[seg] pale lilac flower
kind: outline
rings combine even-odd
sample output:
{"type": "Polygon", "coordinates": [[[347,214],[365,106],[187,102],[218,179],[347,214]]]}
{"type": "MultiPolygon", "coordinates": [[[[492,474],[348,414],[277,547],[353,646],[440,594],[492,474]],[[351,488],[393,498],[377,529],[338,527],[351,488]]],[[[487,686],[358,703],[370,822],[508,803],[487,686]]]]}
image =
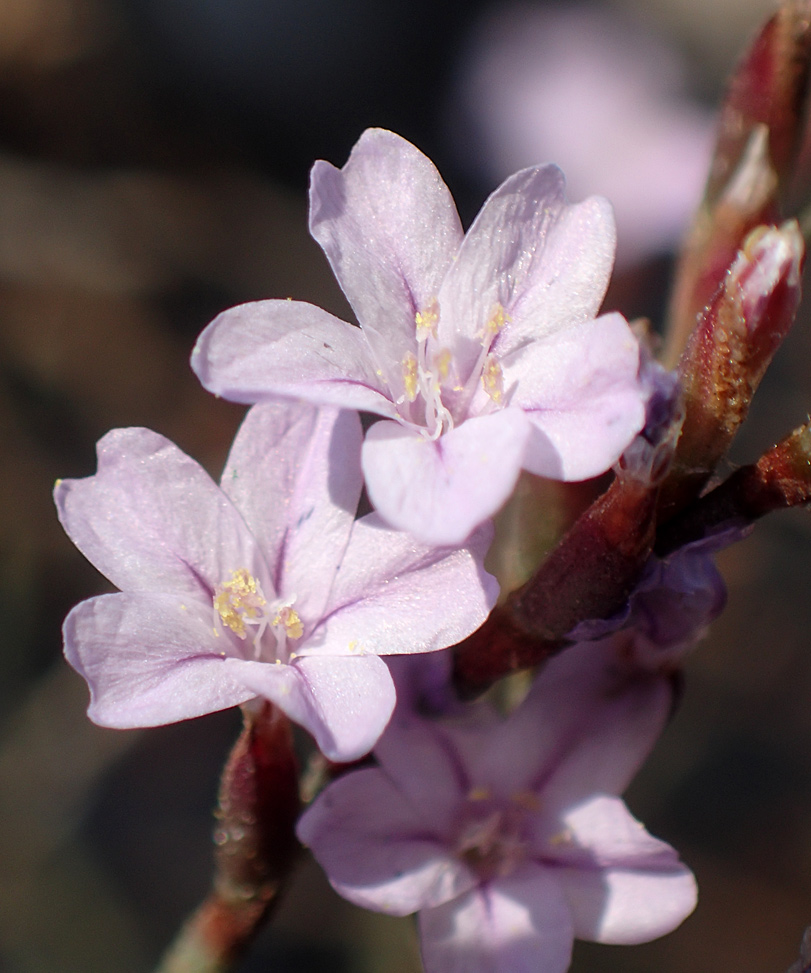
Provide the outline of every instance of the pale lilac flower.
{"type": "Polygon", "coordinates": [[[628,944],[647,941],[671,931],[693,910],[697,896],[694,878],[668,845],[650,836],[631,815],[619,797],[661,732],[673,702],[670,682],[626,667],[609,643],[575,645],[550,662],[537,679],[525,702],[505,721],[484,704],[471,708],[469,716],[441,721],[419,718],[412,705],[399,706],[375,751],[378,766],[352,772],[329,785],[300,820],[297,834],[311,849],[339,893],[359,906],[395,915],[418,914],[425,973],[562,973],[569,965],[573,938],[628,944]]]}
{"type": "Polygon", "coordinates": [[[311,172],[310,231],[323,248],[362,328],[358,329],[309,304],[290,301],[264,301],[227,310],[202,333],[191,364],[208,390],[243,403],[283,394],[368,411],[384,417],[368,432],[361,456],[370,501],[388,522],[432,543],[458,543],[506,502],[522,467],[536,474],[567,480],[590,478],[610,468],[644,422],[644,395],[637,380],[638,346],[624,319],[614,312],[595,319],[609,279],[616,240],[610,204],[596,196],[574,206],[565,202],[563,176],[554,165],[526,169],[509,178],[490,197],[465,236],[450,193],[432,163],[412,145],[389,131],[367,130],[342,170],[320,161],[311,172]]]}
{"type": "Polygon", "coordinates": [[[381,654],[428,651],[453,644],[481,624],[495,598],[495,583],[479,566],[490,537],[484,532],[472,537],[470,547],[452,551],[427,547],[383,526],[375,514],[354,521],[362,484],[358,461],[362,434],[356,413],[295,403],[273,403],[251,409],[237,435],[219,488],[201,467],[162,436],[145,429],[116,429],[98,444],[98,473],[85,479],[60,481],[54,491],[60,518],[68,534],[89,560],[122,591],[84,601],[71,611],[63,627],[67,660],[85,677],[91,690],[90,717],[101,725],[124,728],[164,724],[240,704],[256,696],[268,698],[313,734],[321,750],[333,760],[352,760],[370,750],[388,721],[394,704],[394,686],[381,654]]]}
{"type": "Polygon", "coordinates": [[[497,179],[539,159],[554,159],[566,172],[570,190],[576,197],[596,192],[609,198],[616,211],[618,230],[618,263],[627,265],[677,246],[699,201],[709,168],[715,133],[714,116],[687,93],[688,67],[676,50],[640,23],[604,7],[586,3],[561,5],[518,2],[489,7],[474,29],[458,68],[454,94],[450,101],[448,130],[453,135],[461,164],[480,170],[477,175],[497,179]]]}

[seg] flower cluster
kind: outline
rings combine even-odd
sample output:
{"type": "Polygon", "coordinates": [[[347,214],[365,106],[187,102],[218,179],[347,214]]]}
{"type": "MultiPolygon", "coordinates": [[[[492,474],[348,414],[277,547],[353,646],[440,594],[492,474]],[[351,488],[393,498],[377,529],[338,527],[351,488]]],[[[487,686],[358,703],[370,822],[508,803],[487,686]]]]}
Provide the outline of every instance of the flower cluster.
{"type": "MultiPolygon", "coordinates": [[[[300,818],[297,830],[342,895],[363,906],[396,915],[417,913],[427,973],[567,969],[575,936],[609,943],[639,943],[673,930],[696,904],[694,878],[669,846],[646,833],[620,796],[650,751],[674,707],[673,672],[725,601],[711,553],[738,538],[773,500],[801,436],[746,473],[746,518],[723,491],[698,498],[733,432],[721,410],[734,400],[738,422],[796,307],[802,245],[793,223],[762,231],[741,249],[715,301],[707,306],[678,375],[657,365],[620,313],[599,314],[612,266],[615,238],[611,207],[599,197],[568,204],[561,172],[549,165],[522,170],[494,191],[465,235],[449,191],[430,161],[412,145],[386,130],[363,134],[342,170],[320,161],[311,174],[310,225],[358,319],[355,326],[301,301],[267,300],[225,311],[203,332],[193,352],[192,367],[210,391],[250,406],[219,483],[164,437],[144,429],[117,429],[100,440],[96,475],[57,483],[55,498],[64,529],[90,561],[120,590],[78,604],[64,623],[65,654],[91,687],[90,718],[107,727],[153,726],[241,704],[254,714],[271,707],[310,732],[335,775],[300,818]],[[513,497],[521,472],[562,484],[598,477],[615,467],[613,482],[569,528],[523,588],[502,592],[484,562],[494,535],[493,518],[513,497]],[[565,647],[538,672],[518,706],[463,702],[459,692],[536,663],[565,647]],[[725,369],[717,406],[698,386],[720,361],[725,369]],[[722,319],[729,355],[710,339],[722,319]],[[364,436],[359,412],[377,417],[364,436]],[[335,767],[368,756],[363,767],[335,767]]],[[[246,799],[241,790],[224,798],[229,809],[246,799]]]]}

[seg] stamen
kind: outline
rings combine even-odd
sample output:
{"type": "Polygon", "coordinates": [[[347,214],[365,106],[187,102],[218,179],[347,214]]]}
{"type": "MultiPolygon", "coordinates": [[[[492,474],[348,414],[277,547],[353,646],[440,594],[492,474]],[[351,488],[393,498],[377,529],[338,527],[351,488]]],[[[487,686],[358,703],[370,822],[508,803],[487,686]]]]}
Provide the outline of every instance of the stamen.
{"type": "Polygon", "coordinates": [[[404,356],[402,363],[403,380],[406,397],[409,402],[414,402],[417,396],[418,388],[418,365],[416,356],[410,352],[404,356]]]}
{"type": "Polygon", "coordinates": [[[234,570],[230,580],[217,587],[214,597],[214,607],[223,623],[242,639],[246,637],[246,622],[254,622],[263,617],[263,611],[266,601],[256,580],[245,568],[234,570]]]}
{"type": "Polygon", "coordinates": [[[482,801],[491,799],[492,794],[490,788],[479,786],[481,787],[475,787],[470,790],[467,796],[469,801],[482,801]]]}
{"type": "Polygon", "coordinates": [[[444,348],[434,356],[434,367],[439,378],[443,382],[448,376],[452,357],[451,350],[444,348]]]}
{"type": "Polygon", "coordinates": [[[216,587],[213,599],[215,623],[214,631],[217,636],[222,632],[222,625],[226,626],[242,640],[249,638],[248,628],[252,629],[254,655],[257,660],[263,657],[276,656],[276,661],[286,658],[287,640],[297,640],[304,635],[304,625],[299,615],[292,607],[296,596],[268,603],[259,583],[244,567],[232,572],[231,579],[216,587]],[[272,631],[275,646],[262,645],[262,640],[269,627],[272,631]]]}
{"type": "Polygon", "coordinates": [[[496,359],[493,355],[488,355],[485,360],[482,371],[481,377],[483,386],[485,391],[494,403],[501,404],[503,397],[503,373],[501,367],[496,359]]]}
{"type": "Polygon", "coordinates": [[[510,319],[503,307],[500,303],[496,303],[493,308],[489,319],[484,329],[483,340],[491,339],[503,329],[505,325],[510,319]]]}
{"type": "Polygon", "coordinates": [[[297,639],[301,637],[304,631],[303,624],[297,612],[290,605],[286,605],[279,608],[271,623],[274,628],[280,625],[284,627],[287,637],[291,639],[297,639]]]}
{"type": "Polygon", "coordinates": [[[519,791],[512,794],[510,799],[516,805],[524,810],[532,812],[536,812],[541,808],[541,803],[536,793],[529,791],[519,791]]]}
{"type": "Polygon", "coordinates": [[[433,299],[429,304],[427,308],[422,311],[418,311],[415,315],[416,334],[418,341],[425,341],[430,334],[435,335],[437,322],[439,317],[437,300],[433,299]]]}
{"type": "Polygon", "coordinates": [[[553,847],[567,846],[574,843],[574,837],[572,833],[569,829],[565,829],[549,837],[549,844],[553,847]]]}

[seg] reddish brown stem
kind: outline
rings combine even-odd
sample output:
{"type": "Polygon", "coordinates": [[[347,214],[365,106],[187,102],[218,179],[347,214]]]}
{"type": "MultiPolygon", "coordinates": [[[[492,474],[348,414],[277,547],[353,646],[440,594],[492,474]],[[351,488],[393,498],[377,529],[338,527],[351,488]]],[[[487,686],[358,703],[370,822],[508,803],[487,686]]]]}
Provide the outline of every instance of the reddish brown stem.
{"type": "Polygon", "coordinates": [[[256,708],[244,708],[245,726],[226,764],[222,779],[215,832],[215,874],[211,894],[186,923],[158,966],[156,973],[225,973],[233,967],[271,913],[300,850],[294,828],[300,808],[298,794],[298,766],[293,749],[290,725],[283,713],[267,702],[256,708]]]}
{"type": "Polygon", "coordinates": [[[455,680],[464,695],[480,692],[509,672],[538,664],[564,644],[568,634],[581,620],[607,617],[621,608],[640,573],[653,544],[657,489],[630,477],[621,477],[581,516],[543,563],[532,579],[512,594],[502,606],[494,611],[486,624],[455,649],[455,680]]]}

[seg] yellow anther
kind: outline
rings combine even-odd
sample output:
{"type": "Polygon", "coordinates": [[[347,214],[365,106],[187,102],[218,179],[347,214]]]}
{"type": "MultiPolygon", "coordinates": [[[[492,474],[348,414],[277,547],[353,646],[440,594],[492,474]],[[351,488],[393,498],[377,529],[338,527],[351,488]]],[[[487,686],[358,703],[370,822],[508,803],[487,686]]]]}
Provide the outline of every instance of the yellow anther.
{"type": "Polygon", "coordinates": [[[430,334],[435,334],[436,327],[439,315],[436,300],[432,300],[425,310],[419,311],[415,314],[415,320],[417,336],[418,340],[423,340],[430,334]]]}
{"type": "Polygon", "coordinates": [[[571,831],[567,829],[565,829],[550,837],[549,844],[554,847],[573,844],[574,837],[571,831]]]}
{"type": "Polygon", "coordinates": [[[500,365],[493,355],[488,355],[483,366],[481,378],[484,389],[490,398],[497,404],[501,404],[503,396],[503,373],[500,365]]]}
{"type": "Polygon", "coordinates": [[[479,801],[488,800],[491,796],[491,792],[489,788],[485,787],[476,787],[471,789],[467,796],[469,801],[479,801]]]}
{"type": "Polygon", "coordinates": [[[510,319],[501,304],[497,303],[493,308],[489,319],[485,327],[485,333],[488,335],[494,335],[499,333],[510,319]]]}
{"type": "Polygon", "coordinates": [[[214,607],[225,625],[241,638],[246,638],[245,619],[255,620],[262,616],[262,608],[266,602],[260,591],[256,580],[244,567],[233,572],[230,580],[216,588],[214,599],[214,607]]]}
{"type": "Polygon", "coordinates": [[[511,801],[519,807],[528,811],[538,811],[541,805],[538,797],[534,792],[528,791],[520,791],[511,795],[511,801]]]}
{"type": "Polygon", "coordinates": [[[403,380],[406,397],[409,402],[414,402],[417,396],[418,386],[418,365],[416,357],[413,353],[409,352],[404,358],[402,364],[403,380]]]}
{"type": "Polygon", "coordinates": [[[440,381],[444,381],[447,377],[449,373],[450,364],[452,360],[452,355],[450,350],[446,348],[440,351],[434,358],[434,366],[440,381]]]}
{"type": "Polygon", "coordinates": [[[273,626],[283,625],[288,638],[293,639],[299,639],[303,634],[303,625],[297,612],[292,608],[288,606],[283,606],[277,612],[272,622],[273,626]]]}

